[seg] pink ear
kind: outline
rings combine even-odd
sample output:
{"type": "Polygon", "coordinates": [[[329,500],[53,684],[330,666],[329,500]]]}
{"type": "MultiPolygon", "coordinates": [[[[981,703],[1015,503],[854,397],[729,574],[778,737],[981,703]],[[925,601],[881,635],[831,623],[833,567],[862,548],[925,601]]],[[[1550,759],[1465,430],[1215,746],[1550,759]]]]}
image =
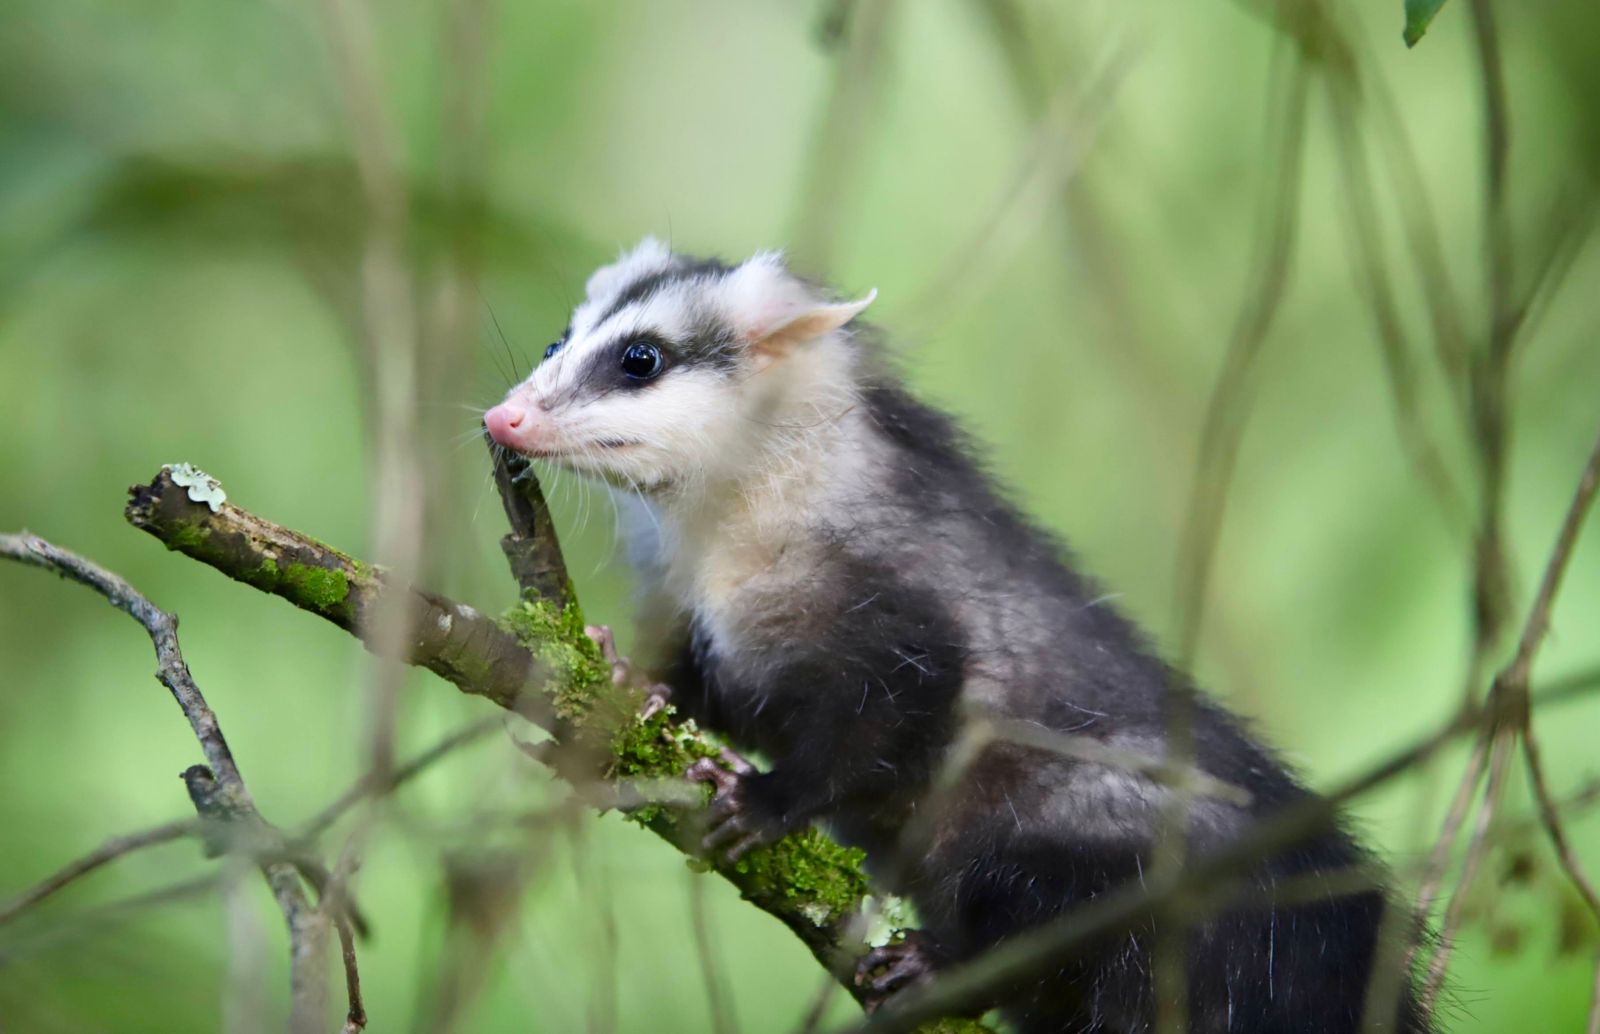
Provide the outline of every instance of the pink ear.
{"type": "Polygon", "coordinates": [[[856,301],[843,303],[818,303],[795,312],[770,327],[751,343],[755,349],[772,352],[782,351],[842,328],[874,302],[877,292],[874,288],[864,297],[856,301]]]}
{"type": "Polygon", "coordinates": [[[858,301],[841,303],[827,302],[817,298],[810,287],[786,271],[777,253],[763,253],[742,264],[725,282],[725,301],[733,323],[753,350],[771,353],[783,351],[841,328],[870,305],[877,295],[875,289],[858,301]]]}

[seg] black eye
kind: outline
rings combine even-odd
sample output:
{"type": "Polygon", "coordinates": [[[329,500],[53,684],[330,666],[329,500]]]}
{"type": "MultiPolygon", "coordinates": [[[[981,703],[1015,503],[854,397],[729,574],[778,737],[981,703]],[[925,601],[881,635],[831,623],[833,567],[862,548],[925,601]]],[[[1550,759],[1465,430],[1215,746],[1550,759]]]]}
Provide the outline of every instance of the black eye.
{"type": "Polygon", "coordinates": [[[644,381],[654,378],[663,370],[664,360],[660,347],[648,341],[635,341],[627,346],[621,355],[620,366],[624,375],[633,380],[644,381]]]}
{"type": "Polygon", "coordinates": [[[544,358],[549,360],[562,346],[564,341],[557,341],[550,344],[544,352],[544,358]]]}

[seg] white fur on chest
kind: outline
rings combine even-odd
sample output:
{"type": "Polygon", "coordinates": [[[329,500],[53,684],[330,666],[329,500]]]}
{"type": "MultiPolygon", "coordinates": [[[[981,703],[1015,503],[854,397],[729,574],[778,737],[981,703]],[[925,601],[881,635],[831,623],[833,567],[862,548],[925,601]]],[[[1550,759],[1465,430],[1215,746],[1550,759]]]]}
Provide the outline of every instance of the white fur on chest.
{"type": "Polygon", "coordinates": [[[777,443],[758,477],[697,487],[695,495],[646,503],[633,499],[624,504],[631,557],[639,576],[645,612],[666,612],[680,623],[691,619],[704,644],[720,662],[755,670],[794,643],[811,623],[828,620],[828,602],[841,587],[829,584],[829,554],[837,551],[836,533],[858,516],[878,451],[868,430],[851,414],[831,413],[829,418],[777,443]]]}

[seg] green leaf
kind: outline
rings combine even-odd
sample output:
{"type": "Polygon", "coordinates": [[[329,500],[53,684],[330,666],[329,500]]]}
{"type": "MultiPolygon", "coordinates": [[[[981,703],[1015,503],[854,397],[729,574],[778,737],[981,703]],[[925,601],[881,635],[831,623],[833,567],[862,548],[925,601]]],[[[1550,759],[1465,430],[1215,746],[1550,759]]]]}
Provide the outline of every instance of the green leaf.
{"type": "Polygon", "coordinates": [[[1446,0],[1405,0],[1404,5],[1406,20],[1403,37],[1407,47],[1414,47],[1424,34],[1437,13],[1446,0]]]}

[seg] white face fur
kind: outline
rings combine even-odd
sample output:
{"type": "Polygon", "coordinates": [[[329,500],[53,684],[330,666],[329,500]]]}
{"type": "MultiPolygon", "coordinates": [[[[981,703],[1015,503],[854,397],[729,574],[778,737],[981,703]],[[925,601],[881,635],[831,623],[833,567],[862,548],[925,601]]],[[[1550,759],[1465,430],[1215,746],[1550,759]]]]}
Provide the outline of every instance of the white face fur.
{"type": "Polygon", "coordinates": [[[484,417],[491,434],[500,445],[647,493],[736,475],[759,454],[765,429],[799,402],[849,391],[853,364],[841,329],[871,302],[873,294],[857,302],[836,304],[788,272],[777,253],[761,253],[734,267],[677,256],[652,237],[593,274],[566,333],[532,374],[484,417]]]}

